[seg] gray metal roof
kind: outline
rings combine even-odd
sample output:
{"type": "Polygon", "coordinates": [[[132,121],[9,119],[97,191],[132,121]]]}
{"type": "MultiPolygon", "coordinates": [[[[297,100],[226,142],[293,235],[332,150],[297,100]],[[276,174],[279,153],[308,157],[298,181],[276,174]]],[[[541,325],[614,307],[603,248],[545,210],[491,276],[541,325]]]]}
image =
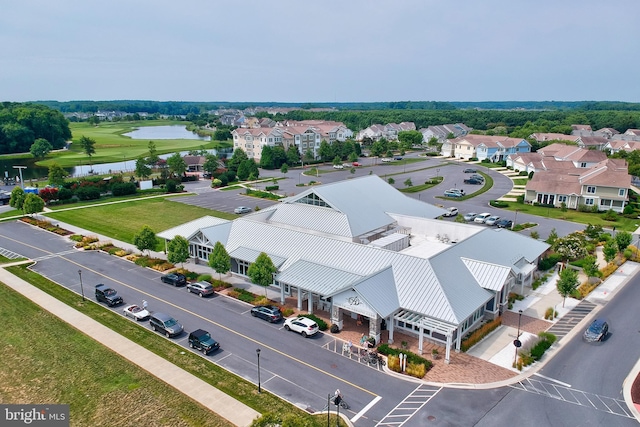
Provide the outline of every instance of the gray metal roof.
{"type": "Polygon", "coordinates": [[[375,273],[368,277],[363,279],[355,285],[354,289],[365,301],[370,306],[382,317],[386,317],[396,311],[400,308],[400,304],[397,293],[396,285],[392,268],[391,266],[387,268],[375,273]]]}
{"type": "Polygon", "coordinates": [[[257,259],[261,252],[265,252],[271,259],[275,267],[278,268],[286,261],[286,258],[278,256],[263,250],[257,250],[245,247],[239,247],[229,252],[230,257],[252,263],[257,259]]]}
{"type": "Polygon", "coordinates": [[[278,225],[284,225],[297,228],[302,229],[351,238],[357,235],[352,229],[347,216],[343,213],[327,207],[314,206],[300,203],[287,203],[283,204],[274,205],[262,210],[263,214],[269,213],[263,218],[270,223],[278,225]]]}
{"type": "Polygon", "coordinates": [[[205,228],[231,222],[228,220],[222,219],[211,216],[205,216],[200,218],[199,218],[164,231],[157,233],[157,237],[168,240],[171,240],[179,235],[187,239],[187,240],[194,236],[199,231],[205,228]]]}
{"type": "Polygon", "coordinates": [[[511,271],[509,267],[478,261],[463,257],[461,259],[466,266],[477,281],[483,288],[499,292],[506,282],[511,271]]]}
{"type": "Polygon", "coordinates": [[[360,280],[363,276],[346,271],[309,261],[301,259],[296,261],[289,267],[276,276],[276,280],[284,283],[291,284],[305,290],[325,296],[331,296],[338,292],[350,287],[356,282],[360,280]]]}

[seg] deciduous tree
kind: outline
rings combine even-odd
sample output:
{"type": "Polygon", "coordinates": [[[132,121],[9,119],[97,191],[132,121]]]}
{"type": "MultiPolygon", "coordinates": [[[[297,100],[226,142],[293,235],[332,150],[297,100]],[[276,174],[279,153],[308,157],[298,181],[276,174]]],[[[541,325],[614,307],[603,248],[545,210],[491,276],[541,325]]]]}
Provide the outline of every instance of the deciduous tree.
{"type": "Polygon", "coordinates": [[[22,210],[26,195],[24,191],[21,187],[15,187],[12,191],[10,196],[9,205],[14,208],[22,210]]]}
{"type": "Polygon", "coordinates": [[[631,243],[632,241],[632,234],[628,232],[624,231],[620,231],[622,232],[618,232],[615,236],[615,240],[618,247],[618,251],[620,252],[624,252],[631,243]]]}
{"type": "Polygon", "coordinates": [[[142,252],[147,251],[150,255],[150,251],[155,248],[156,242],[157,241],[155,233],[149,226],[145,225],[135,236],[134,234],[133,242],[136,247],[142,252]]]}
{"type": "Polygon", "coordinates": [[[92,163],[92,155],[96,153],[95,148],[96,141],[93,139],[88,137],[82,136],[79,141],[79,143],[83,151],[89,158],[90,166],[92,163]]]}
{"type": "Polygon", "coordinates": [[[559,293],[563,298],[563,308],[565,304],[566,297],[571,295],[577,287],[578,283],[578,272],[570,268],[566,268],[560,272],[558,281],[557,282],[557,288],[559,293]]]}
{"type": "Polygon", "coordinates": [[[44,207],[44,200],[37,195],[32,193],[28,193],[25,198],[23,205],[23,212],[28,215],[31,215],[38,212],[42,211],[44,207]]]}
{"type": "Polygon", "coordinates": [[[148,160],[142,157],[141,157],[136,160],[135,169],[135,175],[139,177],[141,179],[145,179],[151,176],[152,172],[151,168],[149,166],[148,160]]]}
{"type": "Polygon", "coordinates": [[[261,252],[253,263],[249,267],[246,274],[251,278],[252,282],[265,288],[265,297],[267,294],[267,287],[273,283],[273,274],[277,272],[277,270],[270,257],[265,252],[261,252]]]}
{"type": "Polygon", "coordinates": [[[181,263],[182,268],[184,263],[189,257],[189,243],[187,239],[182,236],[178,235],[168,242],[167,260],[173,264],[181,263]]]}
{"type": "Polygon", "coordinates": [[[171,173],[175,176],[180,177],[184,175],[187,169],[187,165],[183,157],[179,153],[175,153],[167,159],[167,164],[171,173]]]}
{"type": "Polygon", "coordinates": [[[61,186],[65,183],[65,178],[67,175],[67,171],[60,166],[56,162],[50,165],[48,172],[48,183],[53,186],[61,186]]]}
{"type": "Polygon", "coordinates": [[[53,148],[50,142],[43,138],[39,138],[34,141],[35,142],[31,145],[30,152],[33,156],[38,159],[42,159],[46,157],[46,156],[53,148]]]}
{"type": "Polygon", "coordinates": [[[211,268],[215,270],[219,275],[220,282],[222,274],[226,274],[231,268],[230,257],[226,249],[222,243],[218,241],[215,245],[209,257],[208,264],[211,268]]]}

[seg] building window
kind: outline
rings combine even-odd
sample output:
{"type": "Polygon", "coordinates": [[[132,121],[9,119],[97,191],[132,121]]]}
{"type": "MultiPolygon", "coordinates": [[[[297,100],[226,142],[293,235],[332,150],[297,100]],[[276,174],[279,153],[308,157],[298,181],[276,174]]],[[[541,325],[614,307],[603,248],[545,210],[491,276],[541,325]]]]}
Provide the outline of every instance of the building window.
{"type": "Polygon", "coordinates": [[[581,168],[585,168],[587,167],[587,163],[585,162],[581,162],[580,165],[581,168]]]}
{"type": "Polygon", "coordinates": [[[619,189],[619,196],[623,197],[624,195],[625,197],[625,189],[619,189]]]}
{"type": "Polygon", "coordinates": [[[558,198],[558,202],[562,203],[563,202],[567,203],[567,196],[565,195],[559,195],[558,198]]]}
{"type": "Polygon", "coordinates": [[[596,191],[596,187],[594,186],[587,186],[586,192],[592,194],[594,194],[596,191]]]}
{"type": "Polygon", "coordinates": [[[589,206],[593,206],[594,204],[594,199],[590,198],[586,198],[588,199],[585,199],[585,205],[589,206]]]}

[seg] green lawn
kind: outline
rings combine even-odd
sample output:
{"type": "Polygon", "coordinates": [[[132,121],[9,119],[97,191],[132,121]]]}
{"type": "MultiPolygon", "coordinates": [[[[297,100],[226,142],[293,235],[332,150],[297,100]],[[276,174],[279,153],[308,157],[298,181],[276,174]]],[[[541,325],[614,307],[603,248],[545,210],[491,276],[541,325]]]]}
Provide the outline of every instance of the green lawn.
{"type": "MultiPolygon", "coordinates": [[[[0,395],[3,403],[15,402],[64,403],[70,405],[71,425],[103,426],[124,425],[145,425],[149,426],[172,425],[231,426],[227,421],[201,406],[163,382],[122,358],[2,284],[0,288],[0,310],[3,314],[3,326],[0,350],[0,395]]],[[[122,318],[122,325],[130,334],[142,336],[146,335],[142,329],[122,318]]],[[[178,355],[178,347],[167,342],[163,350],[178,355]]],[[[94,311],[99,306],[85,302],[84,306],[94,311]]]]}
{"type": "MultiPolygon", "coordinates": [[[[228,426],[227,422],[175,390],[66,324],[0,283],[0,310],[3,314],[4,328],[0,340],[0,356],[4,362],[0,365],[0,394],[5,402],[31,401],[36,394],[41,402],[70,403],[72,425],[111,426],[117,424],[159,426],[171,425],[228,426]]],[[[70,306],[194,375],[263,414],[268,412],[300,417],[296,425],[320,427],[326,424],[326,415],[312,416],[266,391],[258,394],[255,385],[233,374],[174,343],[165,339],[156,333],[93,302],[82,302],[78,295],[28,269],[26,265],[7,267],[11,272],[70,306]]],[[[332,416],[332,426],[337,422],[332,416]]]]}
{"type": "MultiPolygon", "coordinates": [[[[96,152],[91,158],[92,163],[104,163],[135,159],[148,155],[148,146],[149,140],[132,139],[121,135],[142,126],[154,126],[178,124],[186,125],[186,122],[163,120],[155,121],[121,122],[104,122],[96,126],[84,122],[80,123],[71,123],[72,138],[74,142],[69,150],[58,151],[51,154],[43,161],[37,163],[42,166],[48,166],[55,162],[63,167],[72,167],[89,163],[89,158],[83,151],[77,141],[83,136],[94,139],[96,143],[94,148],[96,152]]],[[[177,139],[179,140],[154,140],[158,154],[170,153],[203,148],[217,148],[230,144],[212,141],[177,139]]]]}
{"type": "MultiPolygon", "coordinates": [[[[157,233],[206,215],[214,216],[226,219],[235,219],[236,215],[171,201],[170,198],[150,198],[152,199],[134,200],[126,203],[108,204],[100,205],[88,208],[62,211],[47,213],[46,216],[52,219],[72,224],[98,234],[104,235],[114,239],[132,243],[135,234],[139,232],[144,225],[148,225],[157,233]]],[[[164,247],[159,241],[156,250],[162,250],[164,247]]]]}
{"type": "Polygon", "coordinates": [[[565,213],[559,208],[549,208],[536,206],[514,202],[507,202],[507,207],[502,209],[535,215],[537,216],[570,221],[588,225],[588,224],[597,225],[610,229],[615,226],[617,231],[623,231],[634,232],[640,225],[640,219],[631,219],[619,215],[616,221],[606,221],[603,217],[603,213],[598,213],[580,212],[569,208],[565,213]]]}

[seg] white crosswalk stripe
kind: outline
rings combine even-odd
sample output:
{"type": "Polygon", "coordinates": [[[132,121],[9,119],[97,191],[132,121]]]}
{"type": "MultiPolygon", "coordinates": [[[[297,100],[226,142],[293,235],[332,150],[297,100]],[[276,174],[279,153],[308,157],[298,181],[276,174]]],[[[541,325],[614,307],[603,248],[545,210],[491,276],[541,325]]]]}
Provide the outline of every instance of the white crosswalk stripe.
{"type": "Polygon", "coordinates": [[[624,417],[630,418],[634,418],[623,400],[612,398],[570,388],[551,382],[538,380],[530,378],[510,386],[515,389],[549,397],[555,399],[578,405],[592,408],[597,410],[624,417]]]}
{"type": "Polygon", "coordinates": [[[72,249],[67,251],[50,254],[40,257],[32,259],[35,261],[40,261],[53,258],[59,257],[70,254],[77,253],[77,251],[72,249]]]}
{"type": "Polygon", "coordinates": [[[434,397],[435,397],[442,387],[429,386],[424,384],[421,384],[381,420],[375,426],[399,427],[405,424],[412,417],[434,397]]]}

